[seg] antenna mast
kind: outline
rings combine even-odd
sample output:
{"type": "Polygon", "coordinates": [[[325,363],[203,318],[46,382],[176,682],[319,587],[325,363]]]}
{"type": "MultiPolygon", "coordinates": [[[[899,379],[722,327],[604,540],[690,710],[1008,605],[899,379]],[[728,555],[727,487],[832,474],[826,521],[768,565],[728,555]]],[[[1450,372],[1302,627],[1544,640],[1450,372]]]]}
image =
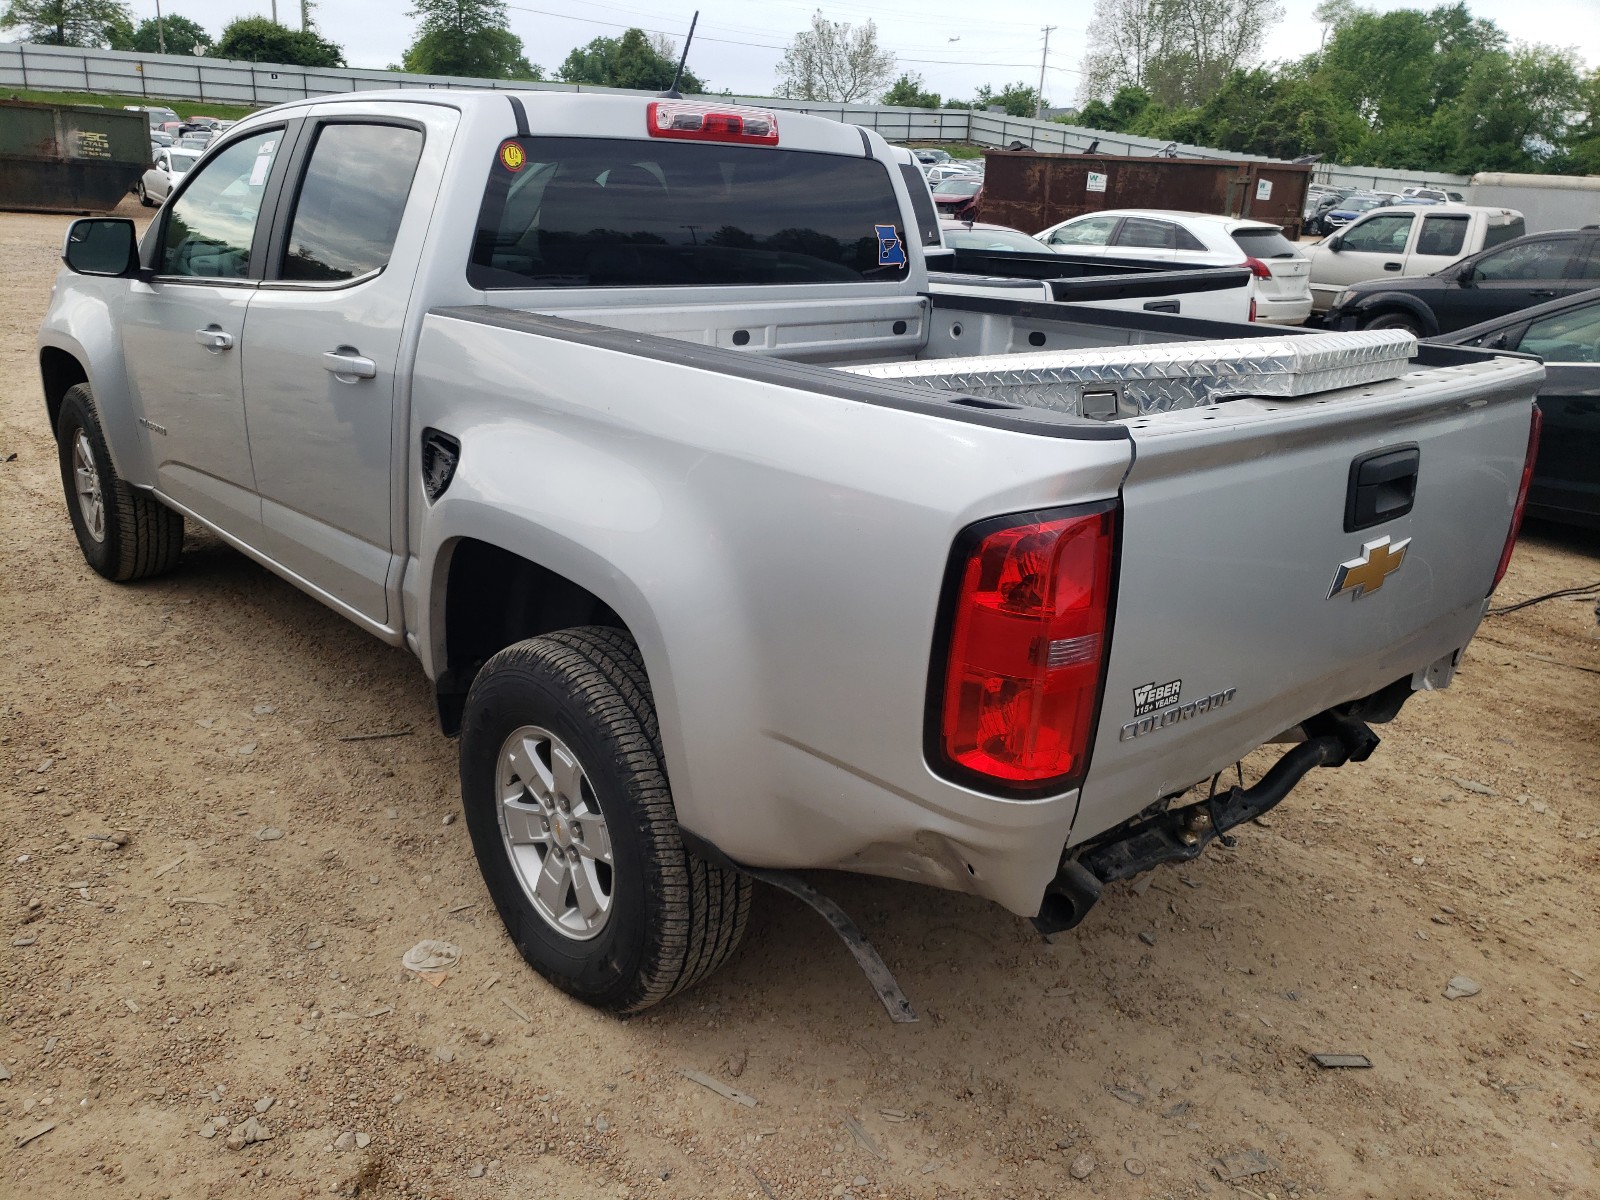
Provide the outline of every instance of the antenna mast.
{"type": "Polygon", "coordinates": [[[698,9],[693,16],[680,60],[669,88],[660,94],[662,98],[681,99],[681,95],[678,90],[678,85],[682,75],[698,19],[698,9]]]}

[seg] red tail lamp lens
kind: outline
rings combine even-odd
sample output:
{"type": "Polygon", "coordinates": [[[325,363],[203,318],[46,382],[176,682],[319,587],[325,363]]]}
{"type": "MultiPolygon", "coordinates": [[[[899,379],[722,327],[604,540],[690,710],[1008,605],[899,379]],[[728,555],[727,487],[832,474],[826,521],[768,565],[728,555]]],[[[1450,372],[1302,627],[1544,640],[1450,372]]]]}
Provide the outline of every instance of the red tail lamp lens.
{"type": "Polygon", "coordinates": [[[1111,587],[1115,511],[1054,519],[1033,519],[986,534],[974,547],[958,582],[943,700],[941,738],[944,755],[954,765],[1011,785],[1071,784],[1086,764],[1102,679],[1111,587]]]}
{"type": "Polygon", "coordinates": [[[1490,591],[1492,595],[1506,573],[1522,523],[1530,486],[1537,459],[1542,422],[1542,411],[1535,404],[1532,410],[1529,439],[1525,457],[1525,461],[1511,523],[1490,591]]]}
{"type": "Polygon", "coordinates": [[[1261,279],[1272,279],[1270,267],[1263,261],[1253,256],[1247,257],[1242,265],[1248,267],[1254,277],[1261,279]]]}
{"type": "Polygon", "coordinates": [[[652,101],[647,108],[647,131],[655,137],[777,146],[779,140],[776,116],[773,112],[735,106],[722,106],[690,101],[652,101]]]}

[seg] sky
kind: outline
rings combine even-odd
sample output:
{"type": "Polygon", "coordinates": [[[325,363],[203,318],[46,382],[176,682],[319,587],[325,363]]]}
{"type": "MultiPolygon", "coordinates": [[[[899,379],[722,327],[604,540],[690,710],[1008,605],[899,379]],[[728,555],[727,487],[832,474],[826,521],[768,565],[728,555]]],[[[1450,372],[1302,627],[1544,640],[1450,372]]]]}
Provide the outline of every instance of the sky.
{"type": "MultiPolygon", "coordinates": [[[[921,74],[925,88],[950,98],[970,98],[983,83],[999,89],[1012,81],[1038,82],[1045,24],[1052,24],[1044,94],[1054,106],[1073,105],[1093,0],[984,0],[851,0],[847,3],[811,0],[707,0],[509,0],[510,29],[522,39],[528,58],[552,74],[570,49],[599,36],[617,36],[630,24],[682,38],[697,7],[701,16],[689,62],[693,70],[715,90],[729,89],[737,94],[773,94],[783,47],[818,8],[832,21],[875,22],[881,44],[896,53],[900,69],[921,74]]],[[[313,17],[323,34],[343,47],[350,66],[381,68],[397,63],[415,33],[408,0],[317,0],[313,17]]],[[[1467,0],[1473,15],[1494,20],[1513,40],[1573,47],[1588,66],[1600,65],[1600,0],[1467,0]]],[[[1264,60],[1292,59],[1317,49],[1322,31],[1311,13],[1318,0],[1282,0],[1285,16],[1268,37],[1264,60]]],[[[215,33],[237,15],[270,14],[272,0],[162,0],[163,13],[188,16],[215,33]]],[[[1364,7],[1379,11],[1432,6],[1435,0],[1365,0],[1364,7]]],[[[300,0],[278,0],[279,17],[287,24],[298,24],[300,0]]],[[[136,19],[155,15],[155,0],[130,0],[136,19]]]]}

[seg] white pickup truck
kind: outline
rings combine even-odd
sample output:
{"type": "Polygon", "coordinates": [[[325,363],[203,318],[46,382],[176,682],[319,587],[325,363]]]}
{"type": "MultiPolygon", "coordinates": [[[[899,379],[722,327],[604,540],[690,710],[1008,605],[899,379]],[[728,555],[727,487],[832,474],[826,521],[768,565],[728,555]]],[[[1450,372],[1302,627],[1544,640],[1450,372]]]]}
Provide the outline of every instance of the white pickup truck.
{"type": "Polygon", "coordinates": [[[185,521],[203,526],[383,640],[415,651],[458,752],[465,815],[489,893],[522,955],[561,988],[610,1011],[642,1010],[702,977],[732,953],[746,929],[753,875],[805,892],[788,870],[835,867],[981,894],[1053,931],[1081,921],[1105,882],[1194,856],[1213,838],[1278,802],[1309,769],[1363,759],[1411,693],[1448,683],[1508,559],[1527,479],[1539,363],[1383,333],[1302,334],[1153,314],[931,293],[904,180],[878,136],[820,118],[640,96],[405,91],[300,101],[256,114],[220,136],[136,243],[131,221],[76,221],[39,339],[39,361],[73,529],[88,563],[108,580],[138,580],[179,566],[185,521]],[[1287,751],[1253,786],[1208,787],[1245,753],[1277,739],[1287,751]]]}
{"type": "Polygon", "coordinates": [[[1430,274],[1479,251],[1525,235],[1526,229],[1522,214],[1510,209],[1456,205],[1425,206],[1401,205],[1373,209],[1308,248],[1314,313],[1326,313],[1340,294],[1352,284],[1376,279],[1430,274]]]}

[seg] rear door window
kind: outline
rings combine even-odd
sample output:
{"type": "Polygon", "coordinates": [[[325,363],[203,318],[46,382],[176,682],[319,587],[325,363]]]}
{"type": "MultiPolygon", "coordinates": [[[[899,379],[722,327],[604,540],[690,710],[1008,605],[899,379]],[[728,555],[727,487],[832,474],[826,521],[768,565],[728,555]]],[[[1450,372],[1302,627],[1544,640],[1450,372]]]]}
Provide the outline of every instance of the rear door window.
{"type": "Polygon", "coordinates": [[[1176,226],[1169,222],[1129,216],[1123,223],[1111,244],[1121,247],[1171,249],[1176,249],[1176,226]]]}
{"type": "Polygon", "coordinates": [[[468,281],[480,288],[766,285],[901,280],[910,270],[900,207],[887,168],[875,159],[747,146],[634,140],[527,137],[503,141],[489,172],[468,269],[468,281]]]}
{"type": "Polygon", "coordinates": [[[345,281],[383,268],[388,262],[423,145],[422,131],[404,125],[326,124],[319,129],[295,203],[281,274],[283,280],[326,282],[345,281]]]}
{"type": "Polygon", "coordinates": [[[1449,256],[1459,256],[1464,249],[1470,218],[1466,214],[1455,215],[1429,215],[1424,218],[1415,251],[1418,255],[1449,256]]]}

